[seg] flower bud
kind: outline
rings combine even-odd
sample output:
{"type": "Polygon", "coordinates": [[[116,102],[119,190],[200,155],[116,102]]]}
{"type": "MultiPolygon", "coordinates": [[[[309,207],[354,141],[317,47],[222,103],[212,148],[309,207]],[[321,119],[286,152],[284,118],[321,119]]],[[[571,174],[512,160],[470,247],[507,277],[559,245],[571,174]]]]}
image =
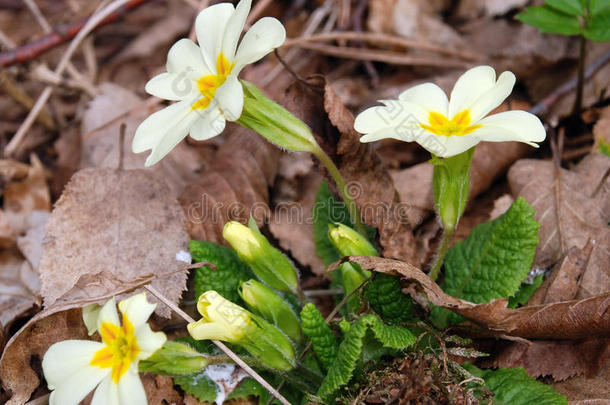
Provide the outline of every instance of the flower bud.
{"type": "Polygon", "coordinates": [[[168,341],[150,357],[140,362],[139,367],[139,372],[152,372],[158,374],[169,376],[177,376],[191,374],[203,369],[211,363],[205,356],[189,346],[188,345],[172,341],[168,341]]]}
{"type": "MultiPolygon", "coordinates": [[[[363,274],[361,270],[351,263],[344,263],[339,267],[341,274],[341,278],[345,296],[350,294],[364,283],[368,277],[363,274]]],[[[347,310],[351,313],[356,313],[362,305],[359,295],[355,293],[347,300],[347,310]]]]}
{"type": "Polygon", "coordinates": [[[261,234],[257,227],[255,222],[251,219],[247,227],[238,222],[232,221],[227,223],[223,230],[223,236],[237,253],[240,259],[249,265],[259,279],[273,288],[286,292],[296,293],[298,286],[298,279],[296,271],[288,258],[270,244],[263,234],[261,234]]]}
{"type": "Polygon", "coordinates": [[[291,306],[274,291],[270,288],[255,280],[249,280],[240,284],[239,294],[253,312],[259,315],[276,326],[295,342],[300,342],[302,338],[301,326],[298,318],[291,306]]]}
{"type": "Polygon", "coordinates": [[[341,223],[333,224],[329,224],[329,237],[331,242],[340,253],[342,256],[377,256],[377,251],[373,245],[362,235],[353,229],[341,223]]]}
{"type": "Polygon", "coordinates": [[[191,336],[196,340],[211,339],[229,342],[243,347],[265,366],[278,370],[287,371],[293,369],[296,365],[296,358],[294,348],[288,338],[282,332],[262,318],[253,314],[239,306],[227,300],[215,291],[211,290],[206,292],[199,297],[197,308],[202,316],[201,320],[188,324],[187,328],[191,336]]]}

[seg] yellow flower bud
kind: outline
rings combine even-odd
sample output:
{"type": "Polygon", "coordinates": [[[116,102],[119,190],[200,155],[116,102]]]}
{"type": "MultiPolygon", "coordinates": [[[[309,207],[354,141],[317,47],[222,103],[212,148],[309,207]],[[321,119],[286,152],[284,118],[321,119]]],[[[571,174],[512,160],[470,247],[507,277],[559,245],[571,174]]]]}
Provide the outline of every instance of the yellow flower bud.
{"type": "Polygon", "coordinates": [[[332,243],[342,256],[350,256],[354,255],[361,256],[377,256],[377,252],[374,246],[362,235],[353,229],[341,223],[334,224],[329,224],[329,237],[332,243]]]}

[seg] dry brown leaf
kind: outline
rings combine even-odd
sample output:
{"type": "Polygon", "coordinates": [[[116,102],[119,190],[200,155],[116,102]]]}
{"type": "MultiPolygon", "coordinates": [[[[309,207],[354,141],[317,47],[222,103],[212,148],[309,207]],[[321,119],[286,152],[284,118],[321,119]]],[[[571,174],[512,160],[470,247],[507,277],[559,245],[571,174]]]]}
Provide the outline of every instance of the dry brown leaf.
{"type": "Polygon", "coordinates": [[[6,248],[11,247],[15,245],[16,241],[13,230],[11,224],[7,218],[2,210],[0,208],[0,248],[6,248]]]}
{"type": "Polygon", "coordinates": [[[198,179],[186,188],[178,198],[187,216],[187,229],[193,239],[225,243],[221,233],[225,223],[230,220],[246,222],[251,214],[259,224],[269,217],[269,187],[273,182],[276,175],[279,150],[255,133],[246,129],[233,127],[233,132],[223,134],[226,139],[210,163],[209,169],[200,175],[198,179]]]}
{"type": "Polygon", "coordinates": [[[8,342],[0,362],[0,380],[7,391],[12,392],[12,396],[6,405],[22,405],[27,401],[34,390],[39,386],[40,382],[38,375],[41,371],[40,367],[43,355],[52,344],[67,339],[87,339],[87,331],[82,319],[81,309],[72,309],[70,310],[56,313],[42,319],[35,317],[29,322],[8,342]]]}
{"type": "Polygon", "coordinates": [[[575,339],[593,337],[610,337],[610,293],[603,294],[577,301],[571,301],[535,306],[528,306],[513,310],[506,308],[507,300],[501,299],[482,304],[476,304],[447,295],[443,290],[418,268],[408,263],[395,260],[375,257],[351,256],[330,266],[329,270],[335,269],[339,263],[347,261],[359,264],[365,269],[385,273],[399,274],[406,280],[415,283],[431,303],[448,309],[465,317],[475,323],[493,331],[520,337],[542,339],[575,339]]]}
{"type": "Polygon", "coordinates": [[[505,14],[513,9],[521,8],[528,3],[528,0],[461,0],[455,14],[457,18],[470,19],[485,16],[497,16],[505,14]]]}
{"type": "Polygon", "coordinates": [[[50,211],[51,206],[49,190],[46,179],[46,172],[42,164],[36,155],[31,154],[31,166],[28,170],[27,177],[20,181],[7,183],[4,193],[4,212],[6,220],[10,223],[14,236],[18,236],[26,232],[28,228],[26,221],[29,214],[35,211],[50,211]]]}
{"type": "Polygon", "coordinates": [[[533,266],[547,267],[556,263],[573,247],[584,248],[590,238],[594,244],[586,268],[580,280],[580,287],[575,298],[585,298],[609,291],[610,281],[610,229],[608,225],[610,216],[610,158],[599,154],[591,154],[583,159],[573,170],[556,169],[552,162],[537,160],[520,160],[509,169],[508,178],[513,196],[522,196],[530,203],[536,212],[534,217],[540,224],[539,241],[533,266]]]}
{"type": "MultiPolygon", "coordinates": [[[[186,276],[184,271],[165,276],[185,264],[175,256],[180,252],[188,249],[188,235],[184,228],[185,221],[184,214],[163,180],[159,179],[153,172],[145,170],[122,171],[107,169],[84,169],[75,174],[57,203],[45,230],[47,235],[40,270],[43,298],[46,307],[80,302],[113,293],[122,287],[151,274],[162,277],[152,282],[152,286],[172,301],[177,302],[185,288],[186,276]]],[[[168,318],[171,312],[165,305],[158,305],[156,312],[168,318]]]]}
{"type": "Polygon", "coordinates": [[[27,176],[29,170],[29,166],[23,163],[10,159],[0,159],[0,186],[10,181],[16,181],[21,180],[27,176]]]}
{"type": "Polygon", "coordinates": [[[321,142],[322,147],[329,152],[348,184],[348,188],[360,209],[364,222],[377,228],[379,232],[379,241],[383,249],[384,256],[414,260],[418,260],[414,238],[406,217],[406,207],[400,203],[391,178],[372,146],[359,142],[360,135],[353,128],[353,115],[345,107],[324,77],[314,76],[308,80],[309,87],[298,81],[288,88],[284,104],[308,125],[321,142]]]}
{"type": "MultiPolygon", "coordinates": [[[[115,169],[119,167],[119,137],[121,124],[125,124],[125,137],[123,145],[124,154],[122,163],[125,169],[143,169],[148,152],[137,154],[131,153],[131,146],[136,128],[151,112],[143,105],[144,101],[132,92],[113,83],[104,83],[99,86],[101,93],[90,102],[84,114],[81,125],[82,141],[82,151],[80,168],[96,167],[111,168],[115,169]]],[[[202,163],[198,153],[182,141],[178,146],[156,165],[146,169],[154,172],[159,176],[166,180],[174,196],[178,196],[191,181],[195,180],[202,163]]]]}
{"type": "Polygon", "coordinates": [[[522,343],[513,343],[505,349],[491,361],[485,363],[484,367],[504,368],[523,367],[527,370],[528,374],[533,377],[552,376],[555,381],[562,381],[578,375],[585,375],[590,378],[598,374],[606,361],[610,360],[610,339],[589,339],[581,342],[567,341],[533,341],[526,344],[522,343]]]}
{"type": "Polygon", "coordinates": [[[608,405],[610,401],[610,370],[610,361],[606,361],[600,373],[591,379],[586,376],[579,376],[560,382],[554,383],[553,388],[568,398],[570,405],[608,405]]]}
{"type": "Polygon", "coordinates": [[[0,251],[0,329],[5,328],[7,331],[13,321],[23,315],[34,307],[39,307],[41,303],[39,295],[40,283],[37,273],[33,271],[30,265],[16,249],[6,249],[0,251]]]}
{"type": "Polygon", "coordinates": [[[164,405],[162,404],[182,405],[184,402],[181,394],[174,387],[173,379],[169,377],[147,373],[141,376],[141,379],[147,396],[148,404],[157,404],[164,405]]]}

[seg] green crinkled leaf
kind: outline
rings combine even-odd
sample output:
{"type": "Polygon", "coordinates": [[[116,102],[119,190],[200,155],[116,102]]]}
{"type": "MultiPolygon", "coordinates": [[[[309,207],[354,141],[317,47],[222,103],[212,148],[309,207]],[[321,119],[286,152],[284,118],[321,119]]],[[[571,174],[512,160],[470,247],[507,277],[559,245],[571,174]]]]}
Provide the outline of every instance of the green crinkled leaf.
{"type": "Polygon", "coordinates": [[[559,11],[571,15],[583,15],[584,13],[583,5],[580,0],[546,0],[546,4],[559,11]]]}
{"type": "Polygon", "coordinates": [[[549,33],[565,35],[576,35],[580,34],[582,30],[577,16],[567,14],[547,5],[541,6],[529,7],[524,11],[518,14],[515,18],[529,25],[536,27],[543,33],[549,33]]]}
{"type": "Polygon", "coordinates": [[[217,389],[215,383],[208,377],[204,374],[205,370],[185,376],[174,377],[174,383],[181,387],[186,393],[191,395],[203,402],[214,402],[217,396],[217,389]]]}
{"type": "Polygon", "coordinates": [[[339,346],[336,358],[330,368],[317,393],[317,395],[323,398],[328,398],[342,386],[348,383],[352,376],[357,364],[360,359],[363,352],[365,337],[368,330],[372,330],[376,339],[383,344],[383,346],[395,349],[404,349],[415,343],[416,338],[408,329],[398,326],[390,326],[385,324],[375,315],[369,314],[360,318],[353,323],[349,329],[343,328],[345,331],[344,339],[339,346]]]}
{"type": "Polygon", "coordinates": [[[302,324],[301,326],[304,333],[311,341],[315,352],[322,365],[327,369],[332,365],[336,357],[338,349],[338,344],[330,328],[316,307],[312,303],[308,303],[303,308],[300,315],[302,324]]]}
{"type": "Polygon", "coordinates": [[[194,270],[194,284],[196,297],[209,290],[214,290],[227,299],[236,303],[243,303],[238,293],[239,283],[255,277],[250,268],[237,257],[237,254],[230,249],[212,242],[191,240],[189,246],[192,257],[195,262],[209,262],[215,265],[215,271],[209,266],[200,267],[194,270]]]}
{"type": "Polygon", "coordinates": [[[526,283],[522,283],[521,287],[513,296],[509,298],[508,308],[516,308],[520,305],[525,305],[532,296],[540,286],[544,279],[543,274],[536,276],[531,284],[526,283]]]}
{"type": "Polygon", "coordinates": [[[410,297],[403,293],[401,287],[399,278],[391,275],[383,274],[376,274],[374,278],[369,282],[365,288],[365,296],[374,311],[385,321],[391,323],[400,323],[407,322],[413,319],[412,304],[410,297]]]}
{"type": "MultiPolygon", "coordinates": [[[[316,249],[316,253],[322,260],[327,265],[341,258],[341,254],[332,244],[328,235],[329,228],[329,224],[340,223],[353,227],[354,226],[351,222],[349,212],[345,204],[334,196],[330,190],[327,182],[322,182],[318,190],[312,212],[313,216],[314,238],[316,249]]],[[[365,225],[367,233],[367,237],[370,241],[375,235],[375,229],[365,225]]]]}
{"type": "Polygon", "coordinates": [[[534,209],[522,198],[518,198],[506,213],[492,221],[476,226],[466,240],[456,243],[447,254],[444,265],[445,269],[444,291],[455,297],[465,299],[475,303],[484,303],[500,297],[510,297],[517,291],[530,270],[538,241],[538,223],[534,218],[534,209]]]}
{"type": "MultiPolygon", "coordinates": [[[[466,240],[456,243],[449,251],[444,261],[445,279],[441,286],[449,295],[476,303],[490,302],[494,299],[510,297],[517,292],[530,270],[538,241],[538,223],[534,218],[534,209],[522,198],[518,198],[506,213],[494,220],[476,226],[466,240]]],[[[464,319],[444,308],[438,307],[432,311],[432,317],[439,328],[464,319]]]]}
{"type": "Polygon", "coordinates": [[[529,376],[522,367],[508,369],[486,370],[482,370],[470,364],[465,363],[461,365],[472,374],[477,377],[484,379],[486,388],[494,393],[493,403],[505,405],[568,405],[567,398],[563,395],[558,393],[549,385],[544,384],[529,376]]]}
{"type": "Polygon", "coordinates": [[[608,9],[595,15],[590,19],[587,27],[584,33],[585,37],[594,41],[603,42],[610,41],[610,9],[608,9]]]}

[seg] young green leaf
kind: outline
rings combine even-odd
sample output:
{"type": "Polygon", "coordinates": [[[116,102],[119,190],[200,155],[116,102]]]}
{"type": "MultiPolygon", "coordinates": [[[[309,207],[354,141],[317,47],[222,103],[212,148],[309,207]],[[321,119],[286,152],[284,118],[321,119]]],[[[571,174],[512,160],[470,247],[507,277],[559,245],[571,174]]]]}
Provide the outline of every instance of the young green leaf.
{"type": "Polygon", "coordinates": [[[546,0],[546,4],[557,10],[570,15],[580,15],[580,16],[584,15],[584,10],[583,5],[580,0],[546,0]]]}
{"type": "Polygon", "coordinates": [[[610,2],[606,0],[588,0],[590,1],[589,6],[589,11],[591,16],[596,16],[596,15],[605,11],[609,11],[610,9],[610,2]]]}
{"type": "MultiPolygon", "coordinates": [[[[515,294],[530,270],[538,240],[538,231],[539,225],[533,217],[534,211],[523,198],[518,198],[506,213],[494,220],[476,226],[466,240],[457,243],[449,251],[444,262],[445,272],[444,283],[440,286],[450,295],[476,303],[488,302],[494,299],[510,297],[515,294]]],[[[437,326],[444,327],[449,323],[459,322],[463,318],[442,307],[433,308],[432,316],[437,326]]]]}
{"type": "Polygon", "coordinates": [[[307,303],[303,308],[301,312],[302,331],[308,336],[312,343],[314,351],[323,366],[327,369],[332,365],[336,357],[338,349],[338,344],[330,328],[316,307],[311,303],[307,303]]]}
{"type": "Polygon", "coordinates": [[[558,393],[549,385],[544,384],[529,376],[522,367],[508,369],[488,370],[482,370],[470,364],[465,363],[461,365],[472,374],[477,377],[484,379],[486,388],[495,393],[493,400],[494,404],[513,405],[527,405],[531,404],[542,405],[568,405],[567,398],[563,395],[558,393]]]}
{"type": "MultiPolygon", "coordinates": [[[[251,378],[246,378],[240,382],[234,390],[227,396],[227,400],[234,399],[246,399],[253,396],[258,398],[258,404],[263,405],[267,403],[271,396],[268,391],[261,386],[258,382],[251,378]]],[[[276,399],[272,403],[276,404],[279,403],[276,399]]]]}
{"type": "Polygon", "coordinates": [[[406,328],[397,326],[389,326],[383,323],[379,318],[372,314],[368,314],[355,321],[348,330],[346,330],[344,339],[340,344],[337,355],[319,389],[317,395],[326,399],[333,395],[340,387],[348,383],[352,376],[357,364],[360,359],[363,352],[365,336],[368,330],[372,330],[376,339],[383,344],[383,346],[395,349],[404,349],[414,344],[417,338],[406,328]]]}
{"type": "Polygon", "coordinates": [[[540,6],[530,7],[518,14],[515,18],[529,25],[536,27],[543,33],[551,33],[565,35],[576,35],[580,34],[582,30],[577,16],[570,15],[557,10],[549,6],[540,6]]]}
{"type": "Polygon", "coordinates": [[[399,278],[391,275],[378,273],[365,287],[365,296],[374,311],[385,321],[391,323],[400,323],[409,321],[413,319],[413,306],[410,297],[403,293],[401,287],[399,278]]]}
{"type": "Polygon", "coordinates": [[[584,32],[584,36],[589,39],[594,41],[601,42],[610,41],[610,9],[608,9],[595,15],[590,19],[587,27],[584,32]]]}
{"type": "Polygon", "coordinates": [[[602,139],[600,139],[599,142],[598,149],[597,147],[597,152],[598,152],[605,155],[606,156],[610,157],[610,143],[606,142],[602,139]]]}
{"type": "Polygon", "coordinates": [[[459,242],[448,252],[445,262],[445,278],[443,289],[450,295],[477,303],[488,302],[496,298],[512,296],[518,289],[530,270],[538,240],[538,223],[534,218],[534,209],[522,198],[518,198],[506,213],[494,220],[476,226],[466,240],[459,242]]]}
{"type": "Polygon", "coordinates": [[[199,262],[209,262],[215,265],[215,271],[209,266],[205,266],[195,269],[194,276],[195,295],[198,297],[205,292],[211,290],[215,290],[224,297],[233,302],[238,303],[242,302],[238,292],[239,283],[255,277],[249,267],[245,263],[241,262],[235,253],[230,249],[214,243],[205,241],[196,241],[192,240],[189,245],[190,251],[194,261],[199,262]]]}

